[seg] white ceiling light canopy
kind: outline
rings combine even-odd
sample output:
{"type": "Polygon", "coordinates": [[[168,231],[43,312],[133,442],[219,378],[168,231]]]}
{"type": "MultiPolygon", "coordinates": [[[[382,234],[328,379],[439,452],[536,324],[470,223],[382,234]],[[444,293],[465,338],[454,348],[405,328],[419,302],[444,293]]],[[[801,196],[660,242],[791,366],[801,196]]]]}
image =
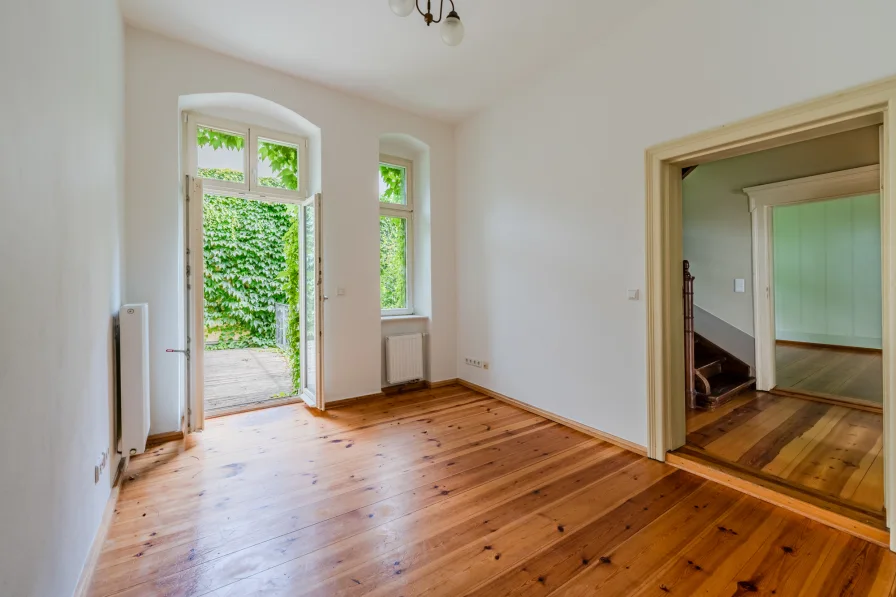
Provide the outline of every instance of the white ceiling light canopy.
{"type": "Polygon", "coordinates": [[[435,19],[431,10],[431,0],[427,0],[427,8],[425,13],[419,8],[419,0],[389,0],[390,9],[399,17],[408,17],[415,8],[423,16],[427,26],[442,22],[441,35],[443,42],[450,46],[458,46],[464,38],[464,27],[456,10],[453,0],[448,0],[452,8],[443,21],[444,5],[445,0],[439,0],[439,18],[435,19]]]}

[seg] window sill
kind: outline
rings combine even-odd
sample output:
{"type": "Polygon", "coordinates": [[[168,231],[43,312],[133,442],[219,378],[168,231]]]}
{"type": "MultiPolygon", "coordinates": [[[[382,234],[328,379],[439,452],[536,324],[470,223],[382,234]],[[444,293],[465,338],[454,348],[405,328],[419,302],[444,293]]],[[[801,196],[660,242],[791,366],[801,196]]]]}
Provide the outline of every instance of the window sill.
{"type": "Polygon", "coordinates": [[[425,315],[393,315],[391,316],[381,316],[381,321],[383,322],[402,321],[423,320],[427,320],[430,318],[425,315]]]}

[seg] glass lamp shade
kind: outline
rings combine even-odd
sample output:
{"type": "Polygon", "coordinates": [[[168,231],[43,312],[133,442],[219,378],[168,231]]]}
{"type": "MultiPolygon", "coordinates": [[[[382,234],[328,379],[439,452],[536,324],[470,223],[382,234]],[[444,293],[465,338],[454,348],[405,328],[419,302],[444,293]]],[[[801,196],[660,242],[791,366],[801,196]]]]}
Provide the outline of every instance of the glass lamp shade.
{"type": "Polygon", "coordinates": [[[414,9],[416,0],[389,0],[390,9],[398,16],[405,17],[409,16],[414,9]]]}
{"type": "Polygon", "coordinates": [[[455,11],[451,11],[441,26],[441,36],[444,42],[450,46],[456,46],[460,44],[464,37],[464,26],[459,17],[455,11]]]}

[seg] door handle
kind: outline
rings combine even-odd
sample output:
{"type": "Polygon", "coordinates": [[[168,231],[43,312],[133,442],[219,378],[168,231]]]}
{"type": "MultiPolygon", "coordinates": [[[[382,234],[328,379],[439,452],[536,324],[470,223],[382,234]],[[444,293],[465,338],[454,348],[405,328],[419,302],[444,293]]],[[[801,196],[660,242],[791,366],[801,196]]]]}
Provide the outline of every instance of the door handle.
{"type": "Polygon", "coordinates": [[[185,355],[188,360],[190,357],[190,350],[188,349],[174,349],[170,348],[165,350],[166,353],[181,353],[185,355]]]}

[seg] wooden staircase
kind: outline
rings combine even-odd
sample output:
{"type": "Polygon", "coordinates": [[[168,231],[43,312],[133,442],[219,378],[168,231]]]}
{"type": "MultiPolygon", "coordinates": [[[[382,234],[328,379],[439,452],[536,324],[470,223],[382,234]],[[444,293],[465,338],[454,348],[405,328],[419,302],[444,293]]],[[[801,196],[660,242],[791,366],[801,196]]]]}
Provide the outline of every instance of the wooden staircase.
{"type": "Polygon", "coordinates": [[[689,263],[684,260],[684,287],[683,291],[684,309],[686,392],[689,408],[714,409],[727,402],[740,393],[755,386],[755,378],[751,376],[750,367],[723,349],[708,341],[694,331],[693,308],[693,286],[694,278],[689,271],[689,263]]]}

